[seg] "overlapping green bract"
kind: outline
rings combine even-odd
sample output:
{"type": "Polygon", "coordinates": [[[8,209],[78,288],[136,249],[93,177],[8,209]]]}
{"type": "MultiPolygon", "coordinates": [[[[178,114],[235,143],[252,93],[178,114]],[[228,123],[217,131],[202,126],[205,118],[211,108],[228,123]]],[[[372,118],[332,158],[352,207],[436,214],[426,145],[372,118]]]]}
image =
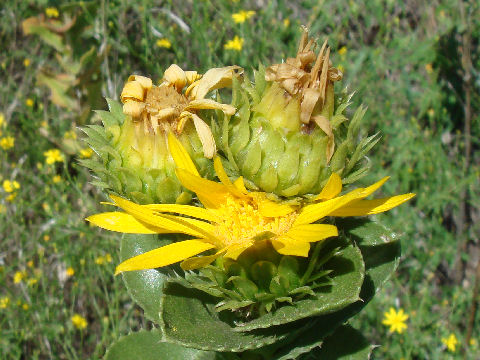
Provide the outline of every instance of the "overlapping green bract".
{"type": "MultiPolygon", "coordinates": [[[[352,183],[365,175],[369,165],[363,160],[366,154],[378,140],[378,136],[360,137],[360,124],[366,109],[360,106],[350,120],[344,113],[350,104],[351,95],[347,95],[346,92],[336,95],[335,111],[332,110],[329,120],[332,127],[335,141],[335,152],[330,160],[326,156],[328,137],[318,126],[310,126],[307,130],[293,131],[274,125],[275,119],[266,118],[264,114],[256,110],[264,95],[273,84],[264,79],[265,69],[261,67],[255,73],[255,80],[253,84],[246,78],[241,82],[234,79],[232,105],[238,109],[237,113],[232,117],[220,115],[218,123],[213,125],[218,147],[222,150],[228,160],[231,172],[236,175],[242,175],[250,188],[289,198],[319,193],[331,174],[335,172],[341,176],[344,184],[352,183]]],[[[298,111],[285,107],[285,111],[293,113],[281,116],[299,116],[298,111]]],[[[286,105],[280,103],[271,105],[281,107],[286,105]]]]}
{"type": "MultiPolygon", "coordinates": [[[[87,134],[86,142],[99,155],[99,159],[79,160],[84,165],[92,170],[99,179],[93,183],[108,192],[112,192],[141,204],[156,203],[178,203],[185,204],[190,202],[192,198],[191,193],[182,187],[175,175],[175,166],[167,148],[166,137],[165,133],[144,133],[143,124],[137,124],[128,116],[123,113],[121,104],[116,101],[107,99],[110,111],[96,111],[104,126],[90,125],[81,129],[87,134]]],[[[201,174],[206,177],[213,177],[213,166],[210,160],[203,157],[202,145],[191,124],[187,124],[180,138],[182,143],[190,154],[201,174]]]]}

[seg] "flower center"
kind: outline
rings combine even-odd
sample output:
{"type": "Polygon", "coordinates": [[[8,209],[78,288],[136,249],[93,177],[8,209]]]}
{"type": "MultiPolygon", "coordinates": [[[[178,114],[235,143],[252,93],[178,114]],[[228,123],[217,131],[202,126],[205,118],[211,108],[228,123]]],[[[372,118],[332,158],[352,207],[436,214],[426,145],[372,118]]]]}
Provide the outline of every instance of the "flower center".
{"type": "Polygon", "coordinates": [[[171,109],[169,116],[171,118],[177,118],[183,110],[188,104],[188,99],[183,95],[177,92],[173,87],[167,86],[154,86],[147,92],[145,100],[146,108],[149,113],[154,116],[160,114],[161,115],[160,111],[167,109],[171,109]]]}
{"type": "Polygon", "coordinates": [[[222,221],[216,223],[215,234],[223,242],[222,246],[227,246],[233,244],[239,244],[247,242],[253,239],[260,240],[279,236],[287,232],[291,227],[297,216],[296,212],[280,217],[267,217],[262,215],[258,209],[258,204],[252,200],[237,199],[229,195],[224,205],[217,209],[217,214],[222,221]]]}

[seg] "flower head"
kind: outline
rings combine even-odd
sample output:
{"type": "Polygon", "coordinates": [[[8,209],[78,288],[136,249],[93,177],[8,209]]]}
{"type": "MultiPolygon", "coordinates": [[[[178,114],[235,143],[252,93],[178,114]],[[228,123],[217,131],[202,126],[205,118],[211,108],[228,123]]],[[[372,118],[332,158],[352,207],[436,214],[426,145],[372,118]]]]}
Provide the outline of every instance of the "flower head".
{"type": "Polygon", "coordinates": [[[224,49],[229,50],[241,51],[243,46],[244,40],[245,39],[238,37],[236,34],[235,37],[231,40],[227,41],[224,46],[224,49]]]}
{"type": "Polygon", "coordinates": [[[0,139],[0,147],[2,147],[5,151],[14,147],[14,143],[15,139],[11,136],[7,136],[0,139]]]}
{"type": "Polygon", "coordinates": [[[206,266],[221,256],[235,260],[247,249],[254,246],[258,242],[269,241],[279,254],[307,257],[310,249],[310,243],[320,241],[339,234],[335,225],[315,223],[328,216],[354,216],[374,214],[386,211],[410,199],[414,194],[406,194],[383,199],[371,200],[363,199],[379,188],[388,178],[383,179],[375,184],[366,188],[358,188],[342,196],[337,196],[341,191],[341,179],[335,172],[317,197],[315,203],[301,207],[273,202],[267,198],[265,193],[247,191],[241,177],[232,183],[225,172],[219,157],[214,158],[214,167],[220,183],[201,178],[189,155],[176,138],[169,133],[169,148],[177,167],[176,174],[183,186],[195,193],[205,208],[186,205],[166,204],[139,205],[117,196],[110,196],[116,205],[126,212],[108,212],[91,216],[86,219],[93,224],[109,230],[130,233],[150,234],[159,233],[181,233],[192,236],[192,239],[170,244],[126,260],[117,267],[116,272],[156,268],[182,261],[182,268],[190,270],[206,266]],[[215,248],[216,254],[198,257],[196,255],[215,248]]]}
{"type": "Polygon", "coordinates": [[[454,333],[450,334],[448,338],[443,338],[441,339],[442,343],[446,346],[449,351],[454,352],[456,351],[456,347],[459,343],[457,338],[456,337],[454,333]]]}
{"type": "Polygon", "coordinates": [[[59,14],[59,12],[57,8],[53,7],[49,7],[45,9],[45,14],[50,18],[58,18],[59,14]]]}
{"type": "Polygon", "coordinates": [[[156,45],[161,48],[165,48],[167,49],[171,48],[171,44],[170,40],[166,39],[167,38],[161,38],[163,39],[159,39],[156,41],[156,45]]]}
{"type": "Polygon", "coordinates": [[[401,333],[408,328],[405,322],[409,317],[407,314],[405,314],[403,309],[399,309],[398,313],[392,306],[387,313],[386,311],[384,315],[383,325],[390,326],[389,332],[396,332],[401,333]]]}
{"type": "Polygon", "coordinates": [[[20,188],[20,184],[16,181],[4,180],[2,185],[5,192],[10,193],[11,193],[19,189],[20,188]]]}
{"type": "Polygon", "coordinates": [[[209,69],[203,76],[194,71],[184,71],[177,65],[173,64],[165,71],[163,80],[160,86],[154,86],[151,79],[142,76],[134,75],[130,76],[121,93],[121,99],[123,103],[123,113],[131,115],[134,120],[143,121],[144,131],[148,132],[152,131],[156,134],[160,131],[166,132],[173,131],[180,135],[187,121],[192,120],[203,147],[204,155],[208,158],[212,158],[216,151],[215,141],[208,125],[197,115],[197,111],[204,109],[217,109],[227,114],[231,115],[235,113],[235,108],[230,105],[222,104],[205,97],[210,91],[229,86],[239,67],[235,66],[209,69]]]}
{"type": "Polygon", "coordinates": [[[45,162],[49,165],[53,164],[56,162],[63,162],[64,160],[63,156],[59,149],[52,149],[48,150],[43,153],[45,157],[45,162]]]}
{"type": "Polygon", "coordinates": [[[77,329],[82,330],[86,328],[88,324],[87,320],[85,318],[78,314],[74,314],[71,318],[71,321],[72,323],[77,329]]]}
{"type": "Polygon", "coordinates": [[[242,10],[237,13],[232,14],[232,18],[235,23],[243,23],[247,20],[254,16],[256,12],[251,10],[249,11],[242,10]]]}

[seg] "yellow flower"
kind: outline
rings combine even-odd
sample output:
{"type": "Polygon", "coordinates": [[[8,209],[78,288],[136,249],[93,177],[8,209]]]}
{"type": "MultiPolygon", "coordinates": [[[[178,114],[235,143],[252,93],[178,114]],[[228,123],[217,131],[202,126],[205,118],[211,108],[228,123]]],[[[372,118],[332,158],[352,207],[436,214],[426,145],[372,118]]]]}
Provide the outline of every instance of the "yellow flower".
{"type": "Polygon", "coordinates": [[[98,265],[103,265],[105,262],[105,260],[103,256],[100,256],[95,259],[95,263],[98,265]]]}
{"type": "Polygon", "coordinates": [[[65,138],[63,139],[71,139],[75,140],[77,137],[77,135],[75,131],[74,130],[70,130],[65,132],[63,137],[65,138]]]}
{"type": "Polygon", "coordinates": [[[8,136],[6,137],[2,137],[4,138],[0,139],[0,146],[5,150],[7,150],[14,147],[14,140],[15,140],[12,136],[8,136]]]}
{"type": "Polygon", "coordinates": [[[50,241],[50,236],[47,234],[46,233],[43,237],[43,240],[46,242],[50,241]]]}
{"type": "Polygon", "coordinates": [[[283,24],[285,28],[289,26],[290,24],[290,19],[286,18],[283,20],[283,24]]]}
{"type": "Polygon", "coordinates": [[[429,63],[425,65],[425,69],[427,72],[427,73],[431,74],[433,71],[433,67],[431,63],[429,63]]]}
{"type": "Polygon", "coordinates": [[[164,38],[160,39],[159,38],[156,42],[156,46],[157,46],[161,48],[167,48],[167,49],[171,48],[171,43],[168,39],[164,38]]]}
{"type": "Polygon", "coordinates": [[[104,256],[104,260],[109,263],[113,262],[112,261],[112,258],[110,254],[108,253],[104,256]]]}
{"type": "Polygon", "coordinates": [[[3,309],[8,307],[10,303],[10,298],[8,297],[4,297],[0,298],[0,309],[3,309]]]}
{"type": "Polygon", "coordinates": [[[16,181],[4,180],[3,183],[3,188],[5,192],[10,193],[11,193],[20,188],[20,184],[16,181]]]}
{"type": "Polygon", "coordinates": [[[25,279],[27,275],[27,272],[25,271],[17,271],[14,275],[13,280],[16,285],[25,279]]]}
{"type": "Polygon", "coordinates": [[[206,109],[218,109],[229,115],[233,115],[236,110],[233,106],[219,103],[204,97],[212,90],[230,86],[236,70],[241,69],[237,66],[232,66],[221,68],[214,68],[209,70],[202,76],[195,71],[184,71],[177,65],[173,63],[165,72],[161,86],[154,86],[151,79],[142,76],[134,75],[130,76],[121,93],[121,100],[124,104],[122,112],[135,118],[143,120],[145,134],[151,131],[157,134],[159,130],[166,133],[172,130],[178,134],[181,134],[187,121],[192,120],[203,147],[205,157],[212,158],[216,151],[216,145],[210,127],[195,113],[199,110],[206,109]]]}
{"type": "Polygon", "coordinates": [[[5,118],[3,113],[0,113],[0,127],[3,127],[5,124],[5,118]]]}
{"type": "Polygon", "coordinates": [[[77,329],[82,330],[86,328],[88,324],[87,320],[85,318],[78,314],[74,314],[71,318],[71,321],[72,323],[77,329]]]}
{"type": "Polygon", "coordinates": [[[243,46],[244,40],[244,39],[237,36],[237,34],[234,38],[234,39],[227,41],[224,46],[225,49],[230,50],[241,51],[243,46]]]}
{"type": "Polygon", "coordinates": [[[182,261],[181,265],[183,269],[188,270],[204,267],[220,256],[235,260],[245,250],[262,241],[269,241],[279,254],[308,257],[311,242],[317,242],[339,234],[335,225],[314,223],[328,216],[354,216],[375,214],[386,211],[410,199],[415,194],[408,194],[373,200],[363,200],[378,189],[388,178],[383,179],[375,184],[366,188],[359,188],[339,197],[342,186],[340,177],[334,172],[314,203],[302,207],[276,203],[268,199],[265,193],[257,192],[247,192],[242,176],[232,183],[225,172],[219,157],[214,158],[214,167],[220,183],[201,178],[191,158],[175,136],[169,133],[168,142],[170,151],[177,167],[176,174],[183,186],[195,193],[205,208],[187,205],[163,204],[138,205],[125,199],[112,195],[113,202],[126,212],[108,212],[90,216],[87,220],[93,224],[112,231],[143,234],[180,233],[192,236],[192,239],[170,244],[126,260],[116,268],[117,272],[158,268],[182,261]],[[213,255],[194,257],[199,254],[212,248],[218,251],[213,255]]]}
{"type": "Polygon", "coordinates": [[[383,325],[390,326],[389,332],[397,332],[400,334],[408,328],[405,322],[409,317],[407,314],[405,314],[403,309],[399,309],[398,313],[392,306],[388,312],[384,312],[384,319],[382,322],[383,325]]]}
{"type": "Polygon", "coordinates": [[[61,182],[62,179],[60,175],[55,175],[52,179],[53,183],[56,183],[54,184],[61,182]]]}
{"type": "Polygon", "coordinates": [[[448,338],[443,338],[441,339],[442,343],[446,346],[449,351],[454,352],[456,351],[456,347],[459,343],[457,338],[456,338],[455,334],[452,333],[448,338]]]}
{"type": "Polygon", "coordinates": [[[80,157],[86,159],[86,158],[90,158],[93,154],[93,150],[90,148],[85,148],[80,150],[80,157]]]}
{"type": "Polygon", "coordinates": [[[231,16],[235,23],[243,23],[247,20],[254,16],[256,12],[251,10],[249,11],[242,10],[237,13],[232,14],[232,16],[231,16]]]}
{"type": "Polygon", "coordinates": [[[23,303],[25,304],[22,304],[22,309],[26,311],[31,307],[26,303],[23,303]]]}
{"type": "Polygon", "coordinates": [[[347,48],[344,46],[338,50],[338,54],[341,55],[341,56],[346,54],[347,52],[347,48]]]}
{"type": "Polygon", "coordinates": [[[30,66],[31,62],[30,59],[26,58],[25,58],[23,62],[24,66],[26,67],[30,66]]]}
{"type": "Polygon", "coordinates": [[[49,150],[48,150],[43,153],[46,159],[45,160],[46,163],[50,165],[55,163],[56,162],[63,162],[64,160],[63,156],[59,149],[51,149],[49,150]]]}
{"type": "Polygon", "coordinates": [[[34,102],[31,98],[27,98],[25,102],[26,106],[31,107],[33,107],[34,103],[34,102]]]}
{"type": "Polygon", "coordinates": [[[68,267],[66,270],[66,275],[69,277],[73,276],[75,274],[75,270],[71,267],[68,267]]]}
{"type": "Polygon", "coordinates": [[[45,9],[45,13],[47,17],[52,18],[57,18],[59,16],[59,12],[58,12],[57,8],[53,7],[49,7],[45,9]]]}

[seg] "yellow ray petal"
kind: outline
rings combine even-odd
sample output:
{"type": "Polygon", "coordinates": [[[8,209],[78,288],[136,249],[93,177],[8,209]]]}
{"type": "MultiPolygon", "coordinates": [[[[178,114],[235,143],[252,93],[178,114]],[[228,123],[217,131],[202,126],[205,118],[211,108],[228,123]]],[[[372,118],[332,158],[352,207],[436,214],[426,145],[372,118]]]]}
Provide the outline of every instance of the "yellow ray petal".
{"type": "Polygon", "coordinates": [[[174,159],[175,163],[178,168],[183,169],[196,176],[200,176],[193,162],[188,153],[180,142],[173,133],[168,133],[168,144],[170,153],[174,159]]]}
{"type": "Polygon", "coordinates": [[[131,81],[135,81],[139,82],[144,89],[149,90],[152,88],[153,83],[151,79],[147,77],[139,75],[130,75],[128,79],[129,83],[131,81]]]}
{"type": "Polygon", "coordinates": [[[319,195],[315,197],[315,200],[329,200],[337,196],[341,191],[342,187],[342,183],[341,179],[339,175],[335,173],[332,173],[328,180],[326,184],[323,188],[319,195]]]}
{"type": "Polygon", "coordinates": [[[294,226],[312,223],[326,216],[328,216],[334,211],[359,198],[362,194],[363,188],[359,188],[361,189],[356,189],[343,196],[334,198],[320,203],[305,206],[301,211],[299,215],[293,224],[294,226]]]}
{"type": "Polygon", "coordinates": [[[157,268],[173,264],[186,259],[213,248],[214,246],[199,240],[194,239],[170,244],[147,252],[129,259],[118,265],[115,271],[115,275],[121,272],[127,271],[151,269],[157,268]]]}
{"type": "Polygon", "coordinates": [[[188,205],[170,204],[149,204],[144,206],[154,211],[159,212],[176,213],[189,216],[200,219],[212,222],[218,219],[212,214],[212,213],[205,209],[200,207],[188,205]]]}
{"type": "Polygon", "coordinates": [[[85,219],[94,225],[102,228],[107,230],[125,233],[148,234],[165,233],[169,233],[170,231],[151,226],[147,226],[135,219],[132,215],[122,212],[107,212],[103,213],[97,214],[91,216],[85,219]]]}
{"type": "Polygon", "coordinates": [[[363,191],[361,197],[364,198],[368,196],[380,188],[390,177],[388,176],[381,179],[381,180],[363,189],[363,191]]]}
{"type": "Polygon", "coordinates": [[[229,195],[228,189],[222,184],[202,178],[198,176],[195,176],[188,172],[182,169],[176,169],[176,173],[177,177],[184,187],[196,193],[203,205],[207,208],[216,208],[225,202],[225,198],[229,195]]]}
{"type": "Polygon", "coordinates": [[[133,117],[139,117],[144,109],[145,109],[145,104],[137,101],[136,100],[126,99],[124,104],[123,107],[123,112],[124,114],[129,115],[133,117]]]}
{"type": "Polygon", "coordinates": [[[215,155],[216,151],[216,146],[214,137],[210,128],[200,117],[193,113],[188,113],[187,117],[189,117],[193,120],[196,131],[199,138],[202,144],[203,151],[206,158],[211,159],[215,155]]]}
{"type": "Polygon", "coordinates": [[[200,220],[172,215],[163,214],[163,217],[184,225],[187,227],[192,229],[201,234],[201,237],[205,239],[205,241],[216,244],[220,242],[215,236],[214,233],[215,229],[213,225],[207,222],[200,220]]]}
{"type": "Polygon", "coordinates": [[[114,195],[110,195],[113,201],[122,209],[133,216],[138,220],[146,224],[163,229],[170,232],[182,233],[202,238],[203,234],[179,221],[174,217],[168,218],[157,213],[147,207],[140,205],[114,195]]]}
{"type": "Polygon", "coordinates": [[[219,257],[224,254],[226,250],[222,249],[215,254],[214,255],[195,257],[190,258],[183,261],[180,266],[184,271],[198,269],[206,266],[210,264],[219,257]]]}
{"type": "Polygon", "coordinates": [[[133,99],[141,101],[145,100],[144,99],[145,92],[143,87],[141,83],[137,81],[128,81],[125,85],[123,89],[121,95],[121,99],[123,103],[127,99],[133,99]]]}
{"type": "Polygon", "coordinates": [[[293,239],[294,241],[303,242],[315,242],[331,237],[338,236],[338,231],[336,226],[328,224],[306,224],[292,227],[285,235],[286,236],[293,239]]]}
{"type": "Polygon", "coordinates": [[[229,246],[228,247],[224,256],[224,257],[234,259],[232,260],[237,260],[238,257],[246,250],[250,247],[254,245],[254,241],[244,241],[246,242],[235,244],[233,244],[229,246]]]}
{"type": "Polygon", "coordinates": [[[233,76],[235,76],[236,70],[242,69],[238,66],[227,66],[229,67],[217,68],[213,68],[207,71],[199,81],[197,82],[195,87],[191,89],[190,94],[191,99],[202,99],[206,96],[208,92],[217,89],[231,86],[233,76]]]}
{"type": "Polygon", "coordinates": [[[257,192],[253,192],[249,195],[257,201],[259,211],[262,216],[269,217],[278,217],[287,215],[295,211],[297,209],[294,207],[289,205],[277,203],[268,199],[264,193],[257,192]]]}
{"type": "Polygon", "coordinates": [[[187,83],[187,77],[185,73],[178,65],[174,64],[173,63],[170,67],[165,70],[163,79],[169,84],[174,85],[174,86],[179,93],[187,83]]]}
{"type": "Polygon", "coordinates": [[[310,249],[310,244],[307,242],[291,241],[293,240],[286,237],[281,237],[274,240],[271,240],[271,242],[276,251],[281,254],[286,255],[298,256],[307,257],[310,249]]]}
{"type": "Polygon", "coordinates": [[[222,184],[226,186],[231,193],[238,197],[243,198],[245,197],[245,194],[236,187],[233,185],[225,171],[222,163],[220,157],[216,156],[214,160],[214,168],[217,175],[222,184]]]}
{"type": "Polygon", "coordinates": [[[412,192],[407,194],[399,195],[386,198],[371,200],[362,200],[356,201],[350,204],[346,207],[337,209],[330,214],[332,216],[346,217],[351,216],[357,216],[370,215],[379,213],[387,211],[407,201],[415,196],[412,192]]]}
{"type": "Polygon", "coordinates": [[[233,184],[234,184],[234,186],[244,194],[247,194],[248,192],[248,191],[245,186],[243,179],[243,176],[241,176],[235,180],[233,184]]]}
{"type": "Polygon", "coordinates": [[[236,110],[236,108],[230,105],[226,104],[219,103],[213,100],[209,99],[197,99],[199,100],[194,100],[190,101],[188,105],[184,110],[189,111],[195,110],[210,109],[216,109],[220,110],[226,114],[231,115],[235,114],[236,110]]]}

